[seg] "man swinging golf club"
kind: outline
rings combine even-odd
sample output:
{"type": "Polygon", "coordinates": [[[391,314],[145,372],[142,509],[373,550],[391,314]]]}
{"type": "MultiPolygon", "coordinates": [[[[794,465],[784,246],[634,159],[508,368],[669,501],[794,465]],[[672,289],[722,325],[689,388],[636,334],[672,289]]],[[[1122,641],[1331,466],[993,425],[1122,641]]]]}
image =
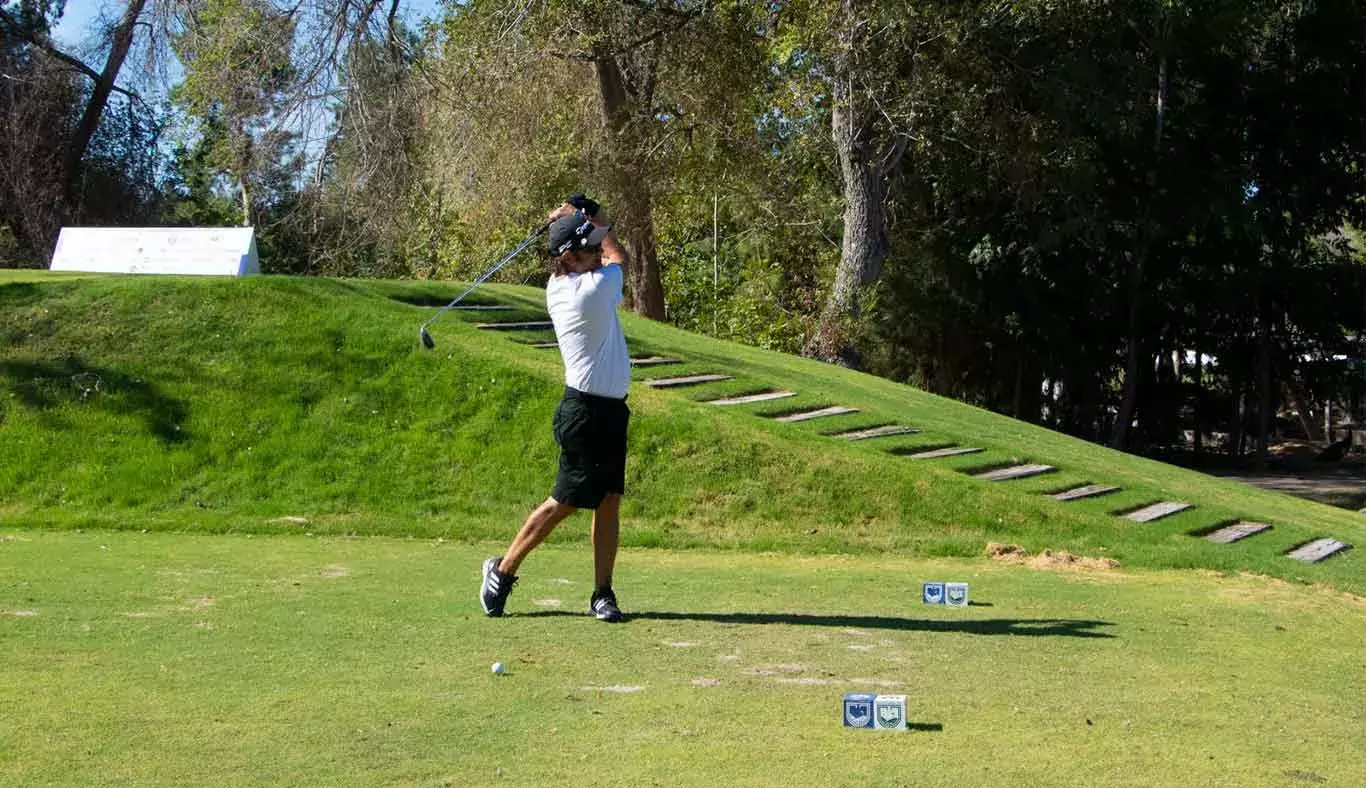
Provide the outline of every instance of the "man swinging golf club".
{"type": "Polygon", "coordinates": [[[553,272],[546,289],[547,304],[565,367],[566,389],[553,418],[554,436],[561,450],[558,473],[550,497],[531,512],[503,556],[484,561],[480,600],[486,616],[501,617],[523,559],[576,509],[593,509],[591,537],[594,551],[595,589],[590,599],[590,612],[598,619],[611,622],[624,620],[611,586],[619,539],[619,508],[624,485],[629,410],[625,402],[630,381],[630,360],[616,309],[622,297],[625,252],[601,216],[598,204],[578,193],[549,214],[549,250],[553,272]]]}

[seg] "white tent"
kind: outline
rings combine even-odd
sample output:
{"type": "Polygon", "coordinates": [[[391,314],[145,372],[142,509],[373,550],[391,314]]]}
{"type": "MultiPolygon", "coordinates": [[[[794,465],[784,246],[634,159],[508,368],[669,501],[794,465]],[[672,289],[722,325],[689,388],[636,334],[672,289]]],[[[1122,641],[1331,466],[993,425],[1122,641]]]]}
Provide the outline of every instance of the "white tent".
{"type": "Polygon", "coordinates": [[[116,273],[243,276],[261,273],[252,227],[203,228],[82,228],[62,228],[49,270],[116,273]]]}

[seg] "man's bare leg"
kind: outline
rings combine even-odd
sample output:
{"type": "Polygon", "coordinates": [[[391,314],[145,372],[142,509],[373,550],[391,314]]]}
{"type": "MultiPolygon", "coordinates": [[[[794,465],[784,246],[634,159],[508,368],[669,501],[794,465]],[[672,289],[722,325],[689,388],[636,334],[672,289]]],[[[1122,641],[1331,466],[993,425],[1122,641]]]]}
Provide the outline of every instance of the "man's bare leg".
{"type": "Polygon", "coordinates": [[[520,565],[527,555],[538,545],[546,539],[559,523],[576,511],[576,507],[560,503],[549,497],[530,514],[503,557],[498,567],[499,572],[506,575],[515,576],[520,565]]]}
{"type": "Polygon", "coordinates": [[[592,524],[592,541],[594,549],[595,583],[597,587],[611,586],[615,561],[619,545],[619,514],[621,494],[608,494],[594,512],[592,524]]]}

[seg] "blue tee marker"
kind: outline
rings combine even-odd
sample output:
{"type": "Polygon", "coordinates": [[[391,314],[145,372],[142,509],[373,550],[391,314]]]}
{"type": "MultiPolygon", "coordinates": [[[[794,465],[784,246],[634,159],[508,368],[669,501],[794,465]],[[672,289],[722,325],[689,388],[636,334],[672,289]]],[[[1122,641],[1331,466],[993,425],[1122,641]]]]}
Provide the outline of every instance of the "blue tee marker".
{"type": "Polygon", "coordinates": [[[874,728],[874,712],[875,694],[863,693],[845,693],[843,703],[843,723],[845,727],[860,728],[874,728]]]}

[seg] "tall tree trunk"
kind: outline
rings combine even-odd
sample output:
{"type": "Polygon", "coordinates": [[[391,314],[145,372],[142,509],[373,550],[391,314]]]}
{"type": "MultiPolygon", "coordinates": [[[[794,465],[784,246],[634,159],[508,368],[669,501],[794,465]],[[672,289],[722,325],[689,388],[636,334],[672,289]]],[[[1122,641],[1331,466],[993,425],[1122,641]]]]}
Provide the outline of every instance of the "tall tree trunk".
{"type": "Polygon", "coordinates": [[[1131,266],[1128,287],[1130,292],[1127,326],[1127,358],[1122,399],[1110,436],[1110,447],[1122,451],[1128,443],[1128,434],[1134,415],[1137,403],[1142,360],[1141,305],[1142,288],[1147,254],[1147,244],[1142,243],[1131,266]]]}
{"type": "Polygon", "coordinates": [[[1041,423],[1041,413],[1043,378],[1037,369],[1037,365],[1031,364],[1022,347],[1018,352],[1014,379],[1012,411],[1014,418],[1034,423],[1041,423]]]}
{"type": "Polygon", "coordinates": [[[1232,389],[1233,394],[1232,431],[1229,448],[1231,464],[1236,467],[1240,463],[1244,433],[1243,426],[1243,404],[1244,396],[1242,388],[1243,383],[1241,374],[1234,374],[1232,389]]]}
{"type": "Polygon", "coordinates": [[[1137,400],[1139,363],[1141,358],[1140,314],[1144,272],[1154,231],[1151,219],[1151,202],[1156,199],[1157,167],[1165,125],[1168,83],[1168,61],[1165,53],[1159,56],[1152,163],[1149,178],[1150,195],[1138,231],[1141,236],[1139,250],[1131,265],[1129,282],[1130,296],[1128,326],[1128,353],[1123,394],[1119,411],[1110,436],[1110,447],[1121,450],[1125,448],[1137,400]]]}
{"type": "Polygon", "coordinates": [[[251,203],[245,177],[239,179],[241,209],[242,211],[242,227],[248,227],[252,226],[252,220],[251,203]]]}
{"type": "Polygon", "coordinates": [[[96,130],[111,93],[114,89],[118,74],[131,47],[137,22],[147,0],[129,0],[127,8],[112,34],[109,53],[104,68],[96,82],[66,154],[64,166],[65,189],[68,205],[68,213],[74,215],[78,213],[83,173],[82,168],[83,159],[96,130]]]}
{"type": "Polygon", "coordinates": [[[1264,467],[1269,459],[1269,437],[1272,423],[1271,414],[1272,403],[1271,336],[1271,322],[1266,315],[1270,312],[1270,308],[1262,310],[1259,319],[1258,398],[1258,433],[1255,444],[1258,454],[1258,464],[1264,467]]]}
{"type": "Polygon", "coordinates": [[[860,315],[862,293],[879,278],[888,250],[885,204],[890,174],[906,148],[903,136],[879,134],[875,123],[878,116],[875,101],[857,78],[855,61],[858,50],[867,44],[859,16],[863,0],[842,0],[837,38],[832,105],[832,136],[841,167],[844,201],[842,248],[833,288],[824,305],[816,334],[807,346],[808,355],[855,368],[860,363],[848,334],[849,322],[860,315]]]}
{"type": "Polygon", "coordinates": [[[1324,442],[1324,433],[1317,420],[1313,408],[1304,397],[1302,392],[1292,381],[1287,381],[1290,399],[1297,413],[1298,419],[1308,441],[1312,443],[1319,443],[1324,442]]]}
{"type": "Polygon", "coordinates": [[[628,96],[620,65],[613,55],[601,50],[595,55],[594,64],[599,86],[599,96],[606,125],[613,138],[611,148],[614,190],[622,200],[617,216],[624,228],[622,234],[629,251],[628,270],[630,305],[636,314],[656,320],[665,320],[665,304],[652,219],[652,192],[647,179],[641,176],[637,160],[640,149],[638,134],[632,122],[634,107],[628,96]]]}
{"type": "Polygon", "coordinates": [[[1202,406],[1203,396],[1203,360],[1199,342],[1197,342],[1195,352],[1193,403],[1192,409],[1193,417],[1193,432],[1194,454],[1197,461],[1203,458],[1203,426],[1202,422],[1203,410],[1202,406]]]}

